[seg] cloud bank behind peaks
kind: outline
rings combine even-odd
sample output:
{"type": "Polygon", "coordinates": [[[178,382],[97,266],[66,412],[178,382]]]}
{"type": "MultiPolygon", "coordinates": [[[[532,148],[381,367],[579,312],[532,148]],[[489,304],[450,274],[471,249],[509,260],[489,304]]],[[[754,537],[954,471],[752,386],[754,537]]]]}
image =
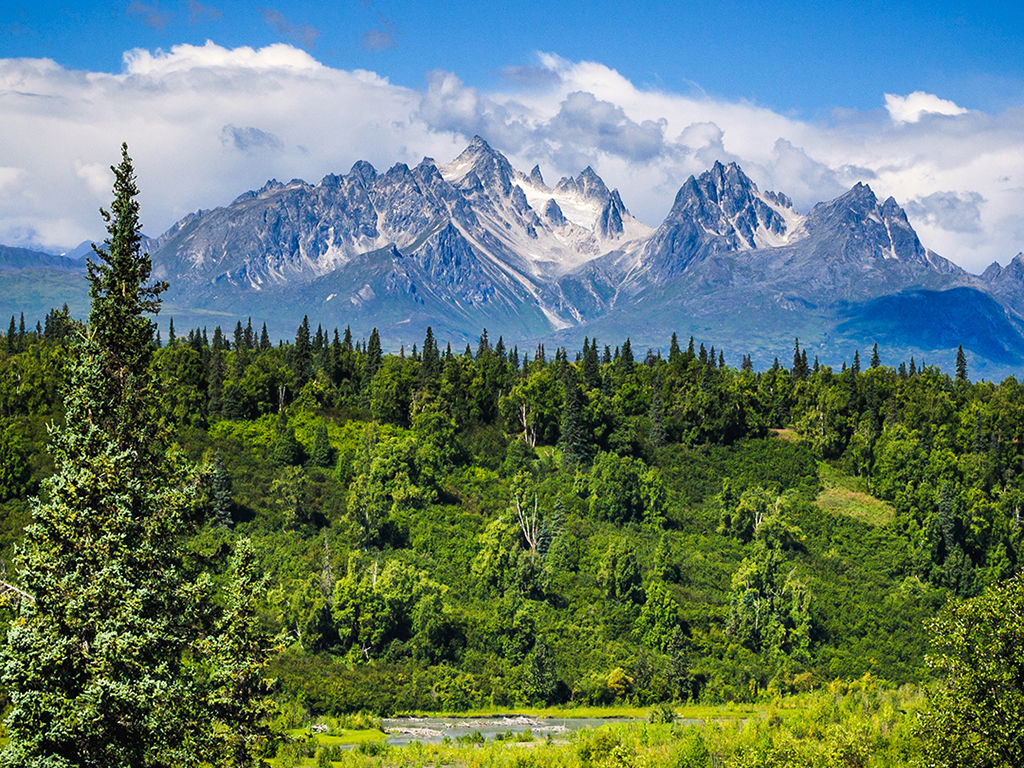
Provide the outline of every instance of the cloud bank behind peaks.
{"type": "Polygon", "coordinates": [[[906,96],[900,96],[892,94],[885,94],[885,105],[893,121],[899,123],[917,123],[925,114],[952,116],[965,114],[967,110],[949,100],[942,99],[935,95],[921,91],[916,91],[906,96]]]}
{"type": "Polygon", "coordinates": [[[787,192],[802,210],[842,192],[858,181],[868,182],[880,197],[896,196],[930,248],[976,272],[993,260],[1005,261],[1024,246],[1024,107],[993,115],[967,109],[931,93],[879,94],[885,108],[860,112],[838,111],[827,121],[805,121],[749,102],[640,87],[606,65],[545,54],[505,71],[494,89],[470,88],[453,72],[429,72],[421,89],[399,87],[373,71],[333,69],[294,44],[228,48],[211,43],[126,52],[121,73],[75,72],[46,59],[0,59],[0,243],[66,247],[103,234],[95,208],[109,202],[109,170],[121,140],[128,140],[139,171],[145,229],[155,235],[189,211],[224,204],[269,178],[317,180],[328,173],[344,172],[359,158],[385,169],[395,162],[415,163],[426,154],[444,162],[457,154],[473,134],[480,134],[524,169],[538,163],[549,180],[590,165],[620,191],[634,215],[657,226],[687,175],[700,173],[717,160],[739,162],[760,187],[787,192]]]}

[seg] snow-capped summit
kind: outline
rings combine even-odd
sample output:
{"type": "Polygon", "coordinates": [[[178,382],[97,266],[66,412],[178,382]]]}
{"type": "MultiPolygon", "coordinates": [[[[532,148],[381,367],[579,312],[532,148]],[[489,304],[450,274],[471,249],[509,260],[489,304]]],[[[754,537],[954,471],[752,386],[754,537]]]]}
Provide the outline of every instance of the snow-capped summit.
{"type": "MultiPolygon", "coordinates": [[[[621,196],[589,166],[549,187],[539,165],[524,174],[481,137],[476,137],[447,164],[426,157],[413,166],[398,162],[384,172],[361,160],[346,174],[327,174],[317,183],[271,181],[222,208],[189,214],[151,244],[156,278],[171,280],[175,304],[255,314],[260,305],[269,317],[302,306],[302,313],[346,323],[352,319],[397,334],[431,324],[456,338],[486,328],[528,339],[587,324],[589,333],[618,333],[623,321],[668,336],[683,319],[735,313],[736,307],[761,306],[763,328],[791,331],[787,313],[810,306],[824,318],[840,304],[847,308],[895,291],[976,284],[957,267],[923,247],[902,209],[892,197],[881,202],[864,183],[801,214],[783,193],[762,190],[734,163],[718,163],[683,183],[666,218],[655,231],[632,216],[621,196]]],[[[1024,256],[1004,268],[993,267],[976,281],[1011,306],[1024,281],[1024,256]]]]}
{"type": "Polygon", "coordinates": [[[692,262],[714,254],[788,245],[806,236],[804,217],[797,213],[787,197],[771,192],[761,193],[754,182],[734,162],[727,165],[718,162],[698,177],[690,176],[679,190],[669,214],[645,247],[645,260],[649,267],[664,278],[681,272],[692,262]]]}

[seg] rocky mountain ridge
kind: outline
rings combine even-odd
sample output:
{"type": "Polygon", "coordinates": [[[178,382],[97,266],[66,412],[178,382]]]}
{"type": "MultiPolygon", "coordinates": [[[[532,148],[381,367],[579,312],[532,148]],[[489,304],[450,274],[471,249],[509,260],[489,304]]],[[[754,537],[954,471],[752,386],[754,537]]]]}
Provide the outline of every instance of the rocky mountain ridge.
{"type": "Polygon", "coordinates": [[[1024,361],[1024,255],[975,277],[925,247],[895,199],[879,200],[865,183],[802,214],[782,192],[761,191],[737,164],[717,162],[707,171],[684,181],[665,220],[654,230],[632,216],[618,191],[610,188],[590,166],[549,186],[538,166],[525,174],[478,136],[455,159],[442,165],[427,157],[413,167],[399,162],[383,173],[361,160],[346,174],[326,176],[317,183],[272,181],[220,208],[191,214],[148,243],[157,277],[171,282],[166,311],[212,324],[219,318],[251,315],[265,320],[276,333],[287,337],[304,314],[327,326],[348,326],[363,336],[375,325],[392,346],[420,341],[424,327],[432,324],[436,336],[458,342],[474,339],[483,327],[516,343],[544,341],[579,343],[586,334],[662,347],[673,331],[766,360],[785,351],[795,335],[825,360],[839,359],[883,336],[896,353],[948,354],[935,339],[996,337],[996,344],[979,344],[979,362],[1001,370],[1024,361]],[[901,307],[915,314],[914,322],[901,322],[901,307]],[[930,321],[928,307],[944,308],[930,321]],[[950,302],[970,305],[952,313],[950,302]]]}

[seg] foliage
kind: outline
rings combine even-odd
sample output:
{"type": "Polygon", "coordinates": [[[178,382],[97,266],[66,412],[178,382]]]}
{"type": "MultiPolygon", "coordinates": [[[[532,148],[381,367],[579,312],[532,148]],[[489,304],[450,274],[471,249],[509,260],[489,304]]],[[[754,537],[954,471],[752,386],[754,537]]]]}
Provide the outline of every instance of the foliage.
{"type": "MultiPolygon", "coordinates": [[[[184,535],[196,561],[214,562],[239,539],[248,538],[268,579],[268,596],[258,604],[262,623],[283,635],[288,648],[273,664],[282,685],[277,697],[295,716],[466,707],[518,707],[542,701],[650,705],[669,699],[767,701],[780,693],[870,674],[898,683],[927,681],[925,622],[948,601],[971,597],[1019,571],[1024,542],[1024,388],[1013,378],[997,384],[947,376],[932,368],[882,366],[836,370],[794,356],[793,368],[730,369],[695,342],[635,361],[629,344],[605,349],[589,339],[578,359],[565,348],[524,353],[483,337],[467,352],[446,350],[429,332],[420,351],[386,355],[386,339],[299,326],[294,339],[277,347],[242,322],[233,335],[197,327],[150,353],[159,406],[150,410],[192,461],[204,459],[201,502],[221,522],[184,535]]],[[[19,333],[0,347],[0,431],[24,459],[17,494],[0,504],[4,548],[20,536],[29,493],[54,470],[42,451],[47,423],[65,418],[56,391],[73,361],[69,335],[19,333]]],[[[827,760],[783,739],[777,752],[754,750],[740,761],[827,760]]],[[[862,761],[848,735],[830,745],[836,760],[862,761]]]]}
{"type": "Polygon", "coordinates": [[[1017,766],[1024,763],[1024,580],[1018,577],[987,589],[981,596],[948,607],[931,625],[935,654],[929,658],[929,664],[943,675],[943,682],[922,719],[920,730],[926,744],[927,766],[1017,766]]]}
{"type": "Polygon", "coordinates": [[[3,649],[2,681],[10,702],[6,723],[10,739],[2,755],[4,764],[22,766],[79,766],[191,764],[216,754],[230,756],[235,765],[249,765],[265,737],[262,668],[267,650],[255,617],[259,598],[252,559],[240,544],[224,611],[215,605],[216,584],[186,555],[185,544],[201,527],[207,507],[204,476],[176,450],[167,451],[156,432],[154,376],[149,365],[153,324],[143,313],[156,312],[162,284],[147,284],[152,264],[141,251],[133,168],[124,146],[115,174],[113,214],[104,213],[110,236],[89,267],[92,307],[88,329],[71,349],[64,405],[66,423],[53,429],[49,445],[56,467],[34,509],[16,564],[23,597],[3,649]]]}

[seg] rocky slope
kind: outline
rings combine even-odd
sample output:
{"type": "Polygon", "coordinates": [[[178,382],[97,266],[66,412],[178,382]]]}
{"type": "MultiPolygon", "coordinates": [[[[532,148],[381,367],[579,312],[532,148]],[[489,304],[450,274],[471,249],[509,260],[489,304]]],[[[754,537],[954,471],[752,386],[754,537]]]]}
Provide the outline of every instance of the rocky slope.
{"type": "Polygon", "coordinates": [[[514,169],[505,156],[477,136],[457,158],[442,165],[427,157],[414,167],[399,163],[384,172],[358,161],[347,174],[326,176],[318,183],[272,181],[221,208],[193,213],[148,244],[159,278],[171,281],[166,310],[187,323],[222,324],[245,314],[267,321],[273,333],[289,336],[304,314],[324,326],[349,325],[358,336],[377,326],[389,346],[419,342],[428,323],[438,336],[460,344],[475,338],[483,328],[521,345],[544,340],[577,345],[586,334],[615,342],[630,334],[636,344],[664,347],[672,332],[697,336],[733,354],[752,353],[761,363],[788,354],[794,336],[828,363],[851,357],[853,349],[884,341],[893,359],[915,353],[943,363],[961,340],[977,359],[975,369],[1002,374],[1023,362],[1024,256],[974,277],[925,247],[895,199],[880,201],[864,183],[801,214],[783,193],[760,190],[738,165],[720,163],[683,183],[665,220],[654,231],[633,217],[621,197],[590,167],[549,187],[539,166],[527,174],[514,169]]]}

